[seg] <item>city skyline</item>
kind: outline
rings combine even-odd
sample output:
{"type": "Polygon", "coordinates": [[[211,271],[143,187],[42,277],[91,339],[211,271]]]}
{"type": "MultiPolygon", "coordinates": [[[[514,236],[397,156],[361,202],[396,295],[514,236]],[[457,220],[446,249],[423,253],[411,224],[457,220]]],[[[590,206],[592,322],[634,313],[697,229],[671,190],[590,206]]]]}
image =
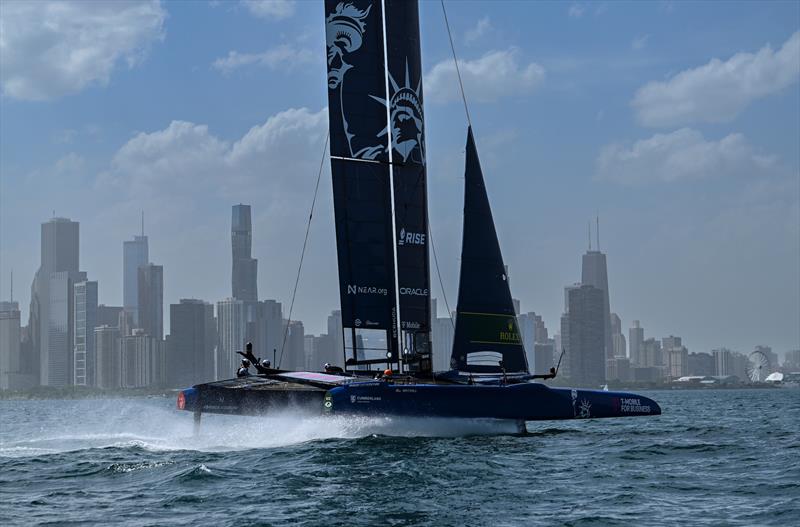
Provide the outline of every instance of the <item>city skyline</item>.
{"type": "MultiPolygon", "coordinates": [[[[451,11],[456,48],[464,64],[465,86],[501,244],[523,312],[534,310],[554,329],[563,310],[562,287],[576,280],[586,221],[599,208],[613,304],[626,329],[635,318],[656,335],[681,334],[690,349],[749,349],[766,342],[782,352],[800,347],[798,192],[800,109],[797,98],[798,6],[791,4],[676,4],[668,11],[655,4],[610,5],[601,13],[570,14],[566,5],[474,2],[451,11]],[[751,94],[736,81],[750,72],[776,81],[751,94]],[[684,111],[668,116],[658,111],[670,97],[682,97],[684,111]],[[720,76],[721,64],[738,72],[733,78],[720,76]],[[728,93],[728,98],[708,100],[708,93],[728,93]],[[637,32],[630,31],[630,16],[637,16],[637,32]],[[697,28],[719,27],[712,36],[697,28]],[[483,75],[484,71],[503,71],[505,76],[483,75]]],[[[16,299],[23,299],[37,265],[37,226],[53,211],[82,223],[82,261],[90,279],[99,281],[101,303],[123,306],[117,242],[139,234],[140,212],[145,209],[151,251],[165,270],[164,299],[199,297],[213,302],[229,296],[229,257],[229,203],[252,204],[252,258],[260,260],[260,295],[288,305],[326,128],[323,41],[318,9],[298,3],[282,18],[253,16],[249,8],[152,2],[134,14],[108,3],[94,15],[130,20],[137,40],[109,43],[108,69],[62,72],[42,60],[47,55],[12,31],[3,55],[0,185],[0,297],[8,298],[8,275],[15,269],[16,299]],[[238,30],[221,32],[215,42],[194,43],[197,30],[215,32],[221,20],[238,30]],[[35,64],[43,77],[30,79],[15,64],[35,64]]],[[[438,5],[421,5],[432,236],[449,301],[457,292],[464,115],[450,90],[453,72],[438,5]]],[[[310,333],[322,333],[328,312],[338,305],[329,172],[325,166],[295,313],[310,333]]],[[[7,9],[9,27],[32,27],[24,12],[7,9]]],[[[55,44],[74,45],[69,35],[55,34],[55,44]]],[[[55,16],[82,18],[79,7],[55,16]]],[[[23,321],[30,304],[20,301],[23,321]]],[[[434,279],[434,297],[443,298],[434,279]]]]}
{"type": "MultiPolygon", "coordinates": [[[[0,388],[18,389],[40,385],[58,387],[73,385],[108,389],[170,387],[206,380],[228,378],[236,369],[244,342],[252,342],[254,352],[273,363],[288,370],[315,369],[324,363],[340,364],[343,345],[341,312],[333,309],[327,317],[327,333],[307,334],[302,320],[286,320],[280,301],[228,297],[213,303],[191,298],[169,303],[169,334],[164,334],[164,267],[150,262],[136,267],[137,316],[123,307],[99,304],[99,282],[89,281],[86,271],[80,271],[80,223],[57,216],[41,224],[41,263],[31,288],[31,318],[22,326],[18,301],[0,303],[0,388]]],[[[575,385],[599,386],[609,382],[695,382],[715,374],[715,382],[752,378],[749,363],[755,353],[766,359],[767,373],[794,365],[797,350],[787,350],[782,361],[769,345],[759,345],[747,355],[721,347],[709,351],[689,351],[680,336],[646,337],[639,320],[632,321],[629,331],[631,346],[627,354],[620,316],[610,311],[606,259],[598,244],[583,255],[582,281],[564,288],[564,308],[558,332],[551,340],[544,320],[534,312],[523,313],[518,299],[512,299],[521,337],[526,348],[529,371],[541,374],[557,363],[562,365],[562,377],[575,385]],[[607,340],[614,342],[610,355],[606,347],[607,340]]],[[[441,371],[452,367],[450,356],[455,326],[451,318],[435,316],[431,322],[434,366],[441,371]]],[[[250,205],[232,206],[231,263],[248,256],[242,252],[241,234],[253,235],[242,220],[242,210],[249,216],[250,205]]],[[[123,281],[130,269],[131,242],[124,241],[123,281]]],[[[436,298],[430,300],[433,313],[438,312],[436,298]]],[[[253,287],[242,290],[249,297],[253,287]]],[[[232,270],[234,293],[237,283],[232,270]]]]}
{"type": "MultiPolygon", "coordinates": [[[[98,293],[98,289],[103,290],[102,286],[98,287],[98,281],[87,281],[87,273],[73,270],[79,268],[80,251],[73,251],[75,243],[70,243],[65,246],[62,242],[62,255],[59,259],[54,251],[46,251],[42,253],[43,264],[53,268],[68,267],[69,271],[57,275],[56,278],[64,282],[64,289],[69,279],[71,287],[86,284],[93,288],[93,296],[100,309],[113,310],[109,317],[116,320],[117,312],[131,318],[129,323],[131,328],[143,328],[147,334],[162,340],[171,333],[170,318],[164,315],[169,313],[171,306],[180,305],[186,302],[205,302],[215,305],[220,309],[222,305],[229,305],[236,301],[241,305],[238,309],[243,310],[241,317],[245,326],[248,319],[252,321],[254,314],[246,314],[248,304],[262,304],[266,302],[275,302],[274,299],[241,300],[229,295],[219,299],[201,298],[197,295],[190,295],[175,299],[164,298],[164,267],[150,262],[132,269],[137,279],[132,285],[137,288],[137,299],[153,297],[142,306],[138,306],[131,312],[127,312],[124,306],[116,306],[98,293]],[[146,313],[147,322],[138,320],[142,313],[146,313]]],[[[582,256],[581,281],[568,285],[562,286],[563,294],[562,314],[559,319],[563,327],[563,315],[568,312],[567,306],[569,291],[585,284],[595,286],[597,282],[608,287],[606,260],[606,254],[598,249],[599,242],[592,248],[590,239],[589,249],[582,256]]],[[[629,331],[630,347],[625,356],[630,359],[632,364],[637,361],[636,353],[644,353],[636,347],[633,330],[641,331],[641,322],[637,319],[628,320],[627,326],[613,308],[608,308],[610,295],[608,289],[598,288],[602,292],[603,302],[602,316],[609,324],[608,340],[615,338],[614,319],[621,325],[622,335],[622,347],[627,348],[624,333],[629,331]]],[[[42,238],[41,247],[56,247],[51,233],[60,224],[77,225],[69,235],[76,240],[80,238],[79,231],[80,222],[73,221],[69,218],[54,217],[41,224],[42,238]]],[[[514,302],[520,324],[528,324],[527,317],[536,316],[536,321],[529,322],[544,329],[545,339],[547,334],[546,327],[559,328],[558,320],[551,326],[534,312],[525,312],[519,299],[515,297],[514,302]]],[[[128,275],[130,247],[135,243],[144,242],[144,251],[147,255],[148,236],[134,235],[134,241],[123,241],[123,283],[128,275]]],[[[233,214],[231,224],[231,247],[233,247],[231,262],[235,262],[242,255],[236,251],[237,243],[236,229],[237,211],[246,206],[248,216],[252,206],[240,204],[232,206],[233,214]]],[[[317,331],[305,331],[310,335],[326,336],[330,330],[330,313],[339,309],[338,302],[326,311],[317,331]]],[[[450,318],[445,311],[441,317],[439,307],[444,308],[444,303],[438,304],[439,300],[435,294],[431,296],[432,304],[431,316],[433,320],[432,325],[436,326],[436,320],[450,324],[450,318]]],[[[719,344],[709,348],[691,347],[692,351],[709,352],[719,349],[731,349],[746,353],[764,346],[762,342],[751,347],[731,346],[719,344]]],[[[17,294],[13,300],[21,314],[22,327],[28,322],[28,311],[22,307],[29,304],[17,294]]],[[[524,334],[526,330],[520,326],[530,362],[534,357],[534,345],[541,342],[537,340],[529,344],[524,334]]],[[[258,274],[253,263],[251,269],[246,271],[249,275],[246,280],[252,280],[254,274],[257,279],[258,274]]],[[[314,327],[315,322],[310,323],[299,318],[293,318],[291,322],[299,322],[307,327],[314,327]]],[[[793,352],[797,348],[777,349],[779,356],[793,352]]],[[[230,365],[234,367],[237,360],[234,353],[228,352],[230,365]]],[[[235,283],[233,265],[228,283],[235,283]]],[[[97,326],[109,325],[100,317],[97,326]]],[[[35,291],[38,282],[34,279],[31,291],[35,291]]],[[[434,290],[438,287],[435,277],[432,277],[434,290]]],[[[249,332],[243,328],[237,334],[245,335],[249,332]]],[[[554,347],[553,351],[556,361],[559,353],[554,347]]],[[[64,296],[72,298],[72,293],[64,292],[64,296]]],[[[453,335],[449,335],[444,342],[450,342],[453,335]]],[[[612,351],[611,355],[606,353],[608,360],[614,356],[612,351]]],[[[449,363],[449,348],[445,354],[449,363]]],[[[270,347],[277,344],[270,339],[270,347]]],[[[252,262],[257,262],[255,258],[248,258],[252,262]]],[[[436,349],[436,355],[441,356],[440,351],[436,349]]],[[[446,362],[440,359],[441,364],[443,367],[446,362]]],[[[249,232],[249,237],[252,237],[252,227],[249,232]]],[[[674,332],[681,332],[680,328],[676,328],[674,332]]],[[[280,310],[281,303],[276,304],[280,310]]],[[[11,300],[0,300],[7,303],[11,300]]],[[[100,315],[92,315],[97,319],[100,315]]],[[[534,367],[532,361],[529,366],[534,367]]],[[[643,360],[642,364],[649,363],[643,360]]],[[[669,337],[656,337],[660,339],[669,337]]]]}

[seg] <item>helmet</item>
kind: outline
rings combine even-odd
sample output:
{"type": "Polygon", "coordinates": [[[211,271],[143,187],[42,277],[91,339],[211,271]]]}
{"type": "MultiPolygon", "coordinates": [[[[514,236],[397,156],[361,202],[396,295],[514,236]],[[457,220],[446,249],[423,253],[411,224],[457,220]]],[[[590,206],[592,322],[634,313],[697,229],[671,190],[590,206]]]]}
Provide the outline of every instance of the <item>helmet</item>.
{"type": "Polygon", "coordinates": [[[328,363],[326,362],[323,366],[323,368],[327,370],[328,369],[331,367],[330,363],[328,363]]]}
{"type": "Polygon", "coordinates": [[[250,361],[248,359],[244,358],[243,360],[242,358],[242,365],[245,367],[249,367],[250,365],[250,361]]]}
{"type": "Polygon", "coordinates": [[[271,362],[270,361],[266,359],[262,359],[260,364],[261,364],[262,367],[268,368],[271,366],[271,362]]]}
{"type": "Polygon", "coordinates": [[[391,376],[393,372],[392,371],[391,369],[387,369],[383,371],[384,376],[391,376]]]}

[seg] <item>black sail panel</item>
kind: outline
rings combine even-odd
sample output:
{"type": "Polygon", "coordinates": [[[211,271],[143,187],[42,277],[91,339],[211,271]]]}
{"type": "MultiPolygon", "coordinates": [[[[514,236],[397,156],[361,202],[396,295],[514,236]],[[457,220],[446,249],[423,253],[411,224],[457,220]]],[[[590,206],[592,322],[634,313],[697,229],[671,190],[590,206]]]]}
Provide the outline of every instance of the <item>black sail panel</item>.
{"type": "Polygon", "coordinates": [[[352,360],[386,359],[396,360],[397,317],[389,168],[388,161],[388,135],[386,131],[386,88],[384,60],[383,22],[381,3],[364,0],[325,0],[331,159],[342,316],[346,354],[352,360]],[[378,341],[385,350],[371,357],[363,348],[376,349],[378,341]],[[383,337],[373,336],[376,329],[383,337]]]}
{"type": "Polygon", "coordinates": [[[389,116],[394,189],[397,262],[401,329],[415,334],[414,351],[421,352],[428,351],[430,324],[430,280],[428,248],[428,219],[424,119],[418,2],[406,0],[385,0],[386,24],[389,116]]]}
{"type": "Polygon", "coordinates": [[[391,224],[385,220],[390,211],[390,199],[385,166],[379,163],[359,162],[343,159],[332,159],[333,180],[340,288],[343,326],[367,329],[392,329],[395,309],[395,287],[392,264],[391,224]]]}
{"type": "Polygon", "coordinates": [[[511,295],[482,172],[472,132],[470,127],[467,140],[465,178],[464,219],[460,278],[456,324],[451,361],[452,368],[462,371],[478,373],[529,372],[511,295]]]}

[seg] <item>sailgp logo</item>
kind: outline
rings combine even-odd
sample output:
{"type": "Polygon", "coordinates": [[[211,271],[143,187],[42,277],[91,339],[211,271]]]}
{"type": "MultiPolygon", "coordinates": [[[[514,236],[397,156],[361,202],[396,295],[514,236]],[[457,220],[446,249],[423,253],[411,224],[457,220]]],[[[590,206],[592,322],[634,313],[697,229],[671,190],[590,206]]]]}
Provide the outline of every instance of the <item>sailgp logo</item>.
{"type": "Polygon", "coordinates": [[[398,246],[410,245],[414,245],[425,246],[426,233],[417,233],[408,231],[404,228],[402,228],[398,237],[398,246]]]}

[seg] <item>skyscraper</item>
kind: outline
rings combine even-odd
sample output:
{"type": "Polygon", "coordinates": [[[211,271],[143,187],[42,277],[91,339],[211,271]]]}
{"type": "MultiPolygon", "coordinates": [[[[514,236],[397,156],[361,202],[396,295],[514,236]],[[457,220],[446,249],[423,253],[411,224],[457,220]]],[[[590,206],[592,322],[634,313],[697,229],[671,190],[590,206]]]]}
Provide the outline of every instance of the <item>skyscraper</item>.
{"type": "Polygon", "coordinates": [[[217,303],[217,326],[218,342],[216,358],[216,379],[225,379],[233,377],[239,362],[237,351],[244,351],[247,324],[245,302],[237,299],[229,298],[217,303]]]}
{"type": "Polygon", "coordinates": [[[603,346],[604,338],[604,296],[603,291],[591,285],[578,284],[574,286],[565,288],[566,307],[561,319],[561,344],[566,351],[563,365],[565,377],[577,384],[596,387],[606,382],[606,360],[603,346]]]}
{"type": "Polygon", "coordinates": [[[39,383],[43,385],[64,386],[71,382],[72,334],[72,284],[79,279],[79,224],[65,218],[53,218],[41,225],[41,245],[40,266],[35,275],[32,286],[29,319],[30,340],[33,354],[38,358],[39,383]]]}
{"type": "Polygon", "coordinates": [[[149,260],[148,238],[142,232],[142,236],[134,236],[133,241],[125,241],[123,244],[123,309],[132,317],[134,326],[138,325],[138,297],[139,293],[138,280],[138,271],[139,267],[147,264],[149,260]]]}
{"type": "Polygon", "coordinates": [[[249,205],[233,205],[232,212],[232,229],[231,233],[232,249],[232,297],[239,300],[254,302],[258,301],[257,284],[257,260],[251,257],[252,239],[251,209],[249,205]]]}
{"type": "Polygon", "coordinates": [[[608,285],[606,255],[598,250],[590,250],[582,256],[582,274],[581,283],[593,286],[603,292],[603,313],[604,347],[606,359],[613,358],[613,348],[610,315],[609,286],[608,285]]]}
{"type": "Polygon", "coordinates": [[[289,369],[303,369],[305,364],[305,341],[304,327],[302,321],[290,321],[287,330],[286,342],[284,346],[284,356],[280,366],[289,369]]]}
{"type": "Polygon", "coordinates": [[[629,345],[631,365],[635,367],[641,367],[645,366],[643,354],[644,331],[639,320],[634,320],[632,326],[629,330],[629,345]]]}
{"type": "Polygon", "coordinates": [[[163,341],[145,333],[143,329],[134,329],[132,335],[120,337],[120,362],[121,384],[122,388],[136,388],[161,386],[163,382],[164,360],[163,341]]]}
{"type": "Polygon", "coordinates": [[[21,370],[20,351],[21,339],[20,314],[18,302],[0,302],[0,390],[17,389],[14,380],[15,374],[18,375],[21,370]]]}
{"type": "Polygon", "coordinates": [[[345,360],[344,357],[344,351],[343,328],[341,310],[334,310],[327,318],[327,333],[331,339],[331,348],[328,350],[330,358],[324,361],[333,364],[343,365],[345,360]]]}
{"type": "Polygon", "coordinates": [[[613,358],[623,358],[627,357],[627,349],[625,336],[622,332],[622,323],[620,317],[615,313],[611,313],[611,325],[613,353],[613,358]]]}
{"type": "Polygon", "coordinates": [[[138,295],[137,299],[138,315],[138,327],[143,329],[145,333],[159,340],[163,340],[163,266],[149,263],[138,268],[138,295]]]}
{"type": "Polygon", "coordinates": [[[168,387],[183,387],[214,380],[214,350],[216,342],[216,331],[213,305],[202,300],[188,299],[181,299],[179,304],[170,304],[170,334],[167,341],[166,382],[168,387]]]}
{"type": "Polygon", "coordinates": [[[73,384],[79,386],[95,386],[95,363],[94,330],[97,325],[98,293],[98,283],[94,281],[82,281],[74,284],[74,311],[73,352],[73,384]]]}
{"type": "Polygon", "coordinates": [[[102,325],[94,329],[95,349],[95,385],[100,388],[109,389],[115,389],[121,387],[120,329],[116,326],[102,325]]]}

